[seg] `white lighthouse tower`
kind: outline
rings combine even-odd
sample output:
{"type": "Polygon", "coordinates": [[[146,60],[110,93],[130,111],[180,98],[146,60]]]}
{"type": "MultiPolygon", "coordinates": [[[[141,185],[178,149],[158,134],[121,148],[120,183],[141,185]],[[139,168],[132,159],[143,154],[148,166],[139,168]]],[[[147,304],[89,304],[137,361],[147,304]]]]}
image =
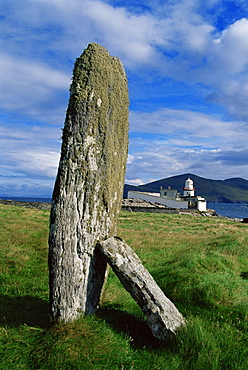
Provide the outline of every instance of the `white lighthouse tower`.
{"type": "Polygon", "coordinates": [[[184,194],[183,194],[185,197],[190,196],[190,197],[194,197],[194,193],[195,189],[193,185],[193,181],[189,178],[185,181],[185,186],[183,190],[184,190],[184,194]]]}

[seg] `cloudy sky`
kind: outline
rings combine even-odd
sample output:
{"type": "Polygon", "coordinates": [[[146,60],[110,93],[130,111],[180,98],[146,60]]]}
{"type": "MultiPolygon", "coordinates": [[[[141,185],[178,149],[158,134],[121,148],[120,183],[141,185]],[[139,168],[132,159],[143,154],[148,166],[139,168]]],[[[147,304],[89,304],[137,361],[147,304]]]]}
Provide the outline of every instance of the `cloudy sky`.
{"type": "Polygon", "coordinates": [[[248,0],[132,0],[1,0],[0,9],[1,32],[0,83],[1,87],[0,102],[0,195],[51,195],[57,170],[61,143],[60,139],[69,97],[69,88],[74,62],[90,42],[97,42],[107,48],[111,55],[120,57],[126,69],[129,83],[130,105],[130,139],[126,183],[139,184],[188,172],[207,178],[220,179],[235,177],[248,177],[248,0]]]}

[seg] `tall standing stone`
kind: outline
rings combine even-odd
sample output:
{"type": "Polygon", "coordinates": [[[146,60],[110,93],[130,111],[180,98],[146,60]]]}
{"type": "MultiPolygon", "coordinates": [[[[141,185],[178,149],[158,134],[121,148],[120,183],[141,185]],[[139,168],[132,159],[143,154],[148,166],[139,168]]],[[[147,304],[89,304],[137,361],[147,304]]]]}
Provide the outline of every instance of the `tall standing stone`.
{"type": "Polygon", "coordinates": [[[116,228],[116,222],[121,205],[128,148],[128,109],[129,105],[126,75],[123,66],[118,58],[110,56],[107,50],[98,44],[92,43],[75,62],[72,83],[70,89],[70,98],[64,126],[60,161],[53,194],[50,222],[49,251],[50,291],[51,315],[55,318],[65,321],[71,321],[78,317],[80,313],[94,313],[98,305],[106,270],[106,263],[100,251],[95,247],[98,242],[114,235],[116,228]]]}

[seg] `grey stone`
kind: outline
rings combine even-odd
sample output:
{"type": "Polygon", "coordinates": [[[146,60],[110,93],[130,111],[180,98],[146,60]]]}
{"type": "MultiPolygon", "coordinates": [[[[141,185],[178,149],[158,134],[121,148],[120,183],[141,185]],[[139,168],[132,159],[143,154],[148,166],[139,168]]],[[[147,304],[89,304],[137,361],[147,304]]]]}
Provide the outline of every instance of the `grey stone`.
{"type": "Polygon", "coordinates": [[[50,298],[51,314],[53,318],[63,321],[71,321],[75,319],[82,313],[93,314],[98,305],[106,273],[106,262],[102,255],[95,247],[96,243],[114,235],[116,228],[116,223],[121,205],[128,148],[128,110],[129,106],[127,80],[123,66],[118,58],[110,56],[107,50],[98,44],[92,43],[75,62],[68,106],[63,133],[60,161],[52,199],[50,222],[49,246],[50,298]]]}
{"type": "Polygon", "coordinates": [[[125,288],[139,305],[146,317],[149,326],[152,332],[155,337],[164,340],[171,333],[175,334],[178,328],[185,324],[185,320],[172,302],[168,299],[149,273],[145,268],[138,257],[134,252],[124,241],[117,237],[112,237],[104,241],[98,243],[98,248],[104,255],[107,261],[114,271],[125,288]]]}

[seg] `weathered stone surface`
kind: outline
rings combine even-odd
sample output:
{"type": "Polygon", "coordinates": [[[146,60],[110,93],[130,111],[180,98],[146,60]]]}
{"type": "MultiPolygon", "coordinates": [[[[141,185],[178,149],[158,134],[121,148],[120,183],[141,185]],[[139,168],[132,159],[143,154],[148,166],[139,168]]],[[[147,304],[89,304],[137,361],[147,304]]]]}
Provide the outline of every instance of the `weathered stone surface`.
{"type": "Polygon", "coordinates": [[[65,321],[72,321],[81,313],[93,313],[98,305],[106,269],[106,263],[99,251],[95,249],[96,242],[110,237],[115,234],[116,222],[121,205],[128,146],[128,109],[129,103],[128,96],[127,81],[124,69],[119,59],[110,56],[107,50],[98,44],[92,43],[76,61],[73,73],[73,78],[70,90],[70,98],[64,126],[60,162],[52,199],[50,223],[49,250],[50,289],[51,313],[53,317],[65,321]]]}
{"type": "Polygon", "coordinates": [[[117,237],[112,237],[97,244],[99,249],[104,255],[107,261],[114,271],[124,286],[141,308],[146,317],[149,326],[152,332],[155,337],[163,340],[167,337],[169,333],[175,333],[178,328],[186,323],[184,319],[173,303],[165,296],[163,292],[156,283],[150,274],[145,268],[138,257],[134,252],[124,241],[117,237]]]}

